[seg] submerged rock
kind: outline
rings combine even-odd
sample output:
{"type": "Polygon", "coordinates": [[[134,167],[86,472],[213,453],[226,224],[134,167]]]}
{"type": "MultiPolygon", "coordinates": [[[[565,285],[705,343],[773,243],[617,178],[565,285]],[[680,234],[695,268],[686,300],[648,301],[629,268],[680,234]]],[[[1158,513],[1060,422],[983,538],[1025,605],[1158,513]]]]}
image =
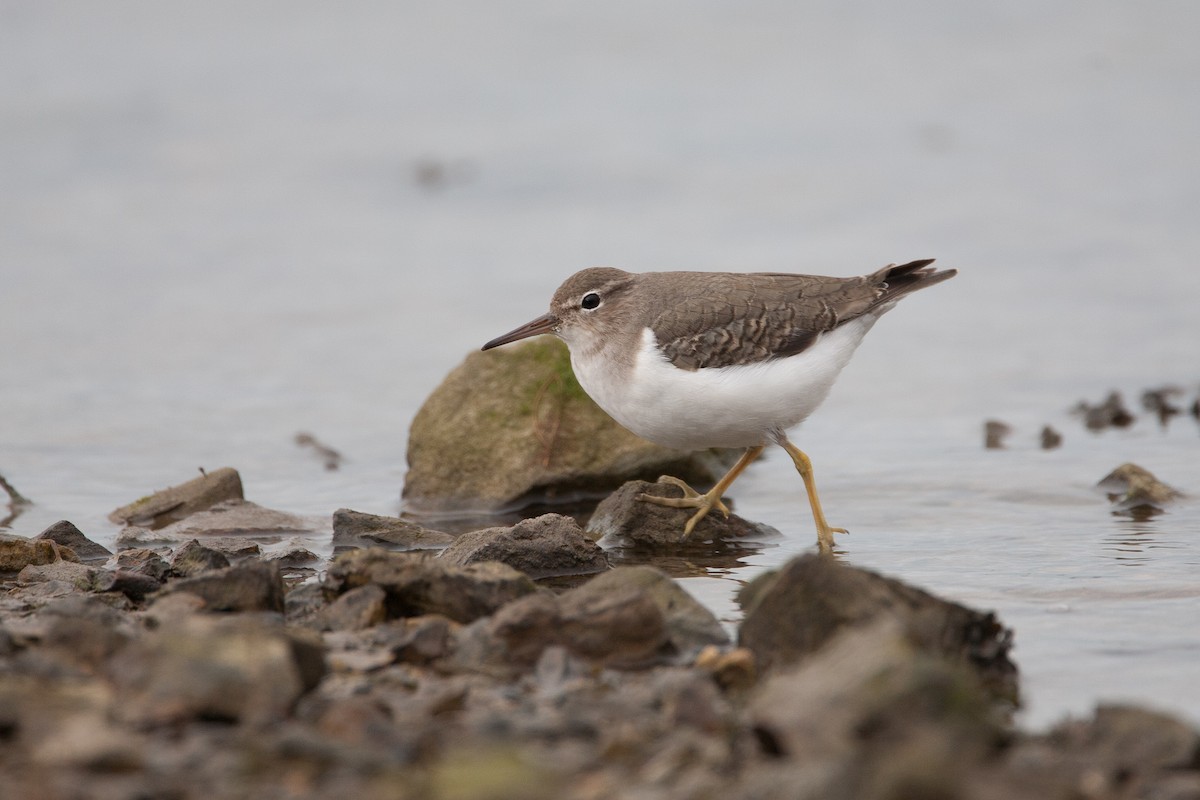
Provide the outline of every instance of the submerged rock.
{"type": "Polygon", "coordinates": [[[413,420],[408,441],[408,470],[403,491],[406,506],[416,511],[494,511],[538,503],[565,502],[604,495],[626,480],[672,474],[699,485],[710,484],[722,475],[726,465],[712,452],[692,453],[665,449],[633,435],[610,418],[582,391],[573,374],[565,345],[546,337],[517,346],[469,355],[428,398],[413,420]]]}
{"type": "Polygon", "coordinates": [[[204,510],[199,510],[178,521],[154,529],[132,526],[126,528],[117,536],[117,546],[121,548],[161,543],[185,543],[198,537],[210,540],[217,537],[254,537],[277,540],[283,536],[299,533],[310,533],[320,530],[324,521],[266,508],[249,501],[237,499],[224,501],[204,510]]]}
{"type": "Polygon", "coordinates": [[[630,480],[602,501],[588,522],[587,530],[599,538],[601,545],[629,545],[653,548],[676,548],[692,544],[746,537],[758,539],[781,536],[779,531],[768,525],[747,520],[735,514],[725,517],[718,508],[710,511],[696,526],[689,537],[684,540],[684,527],[696,509],[674,508],[640,500],[638,495],[645,494],[662,497],[681,497],[682,490],[673,484],[630,480]]]}
{"type": "Polygon", "coordinates": [[[116,523],[153,529],[157,529],[225,501],[244,499],[240,476],[236,470],[227,467],[203,474],[189,481],[156,492],[115,510],[109,514],[109,519],[116,523]]]}
{"type": "Polygon", "coordinates": [[[1112,513],[1144,518],[1162,513],[1167,505],[1183,496],[1182,493],[1157,479],[1151,472],[1133,463],[1126,463],[1116,468],[1098,482],[1097,487],[1106,492],[1108,498],[1115,508],[1112,513]]]}
{"type": "Polygon", "coordinates": [[[525,520],[511,527],[490,528],[461,534],[440,556],[441,560],[461,566],[486,561],[496,561],[507,564],[535,579],[544,577],[587,574],[604,571],[609,567],[605,552],[581,530],[573,518],[555,514],[547,514],[525,520]]]}
{"type": "Polygon", "coordinates": [[[396,550],[442,549],[453,543],[455,539],[453,535],[430,529],[401,518],[364,513],[342,508],[333,513],[333,543],[335,547],[361,547],[382,546],[396,550]]]}

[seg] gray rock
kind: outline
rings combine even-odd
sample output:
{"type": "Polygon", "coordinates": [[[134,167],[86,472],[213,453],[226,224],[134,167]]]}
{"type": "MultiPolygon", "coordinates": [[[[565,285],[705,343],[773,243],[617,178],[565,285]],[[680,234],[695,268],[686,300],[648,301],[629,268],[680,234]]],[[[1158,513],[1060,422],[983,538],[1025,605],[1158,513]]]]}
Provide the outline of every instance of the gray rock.
{"type": "Polygon", "coordinates": [[[389,618],[438,614],[463,623],[491,614],[507,603],[539,590],[530,578],[504,564],[489,562],[462,567],[444,563],[425,553],[395,552],[373,548],[340,554],[331,563],[324,582],[327,591],[334,596],[367,584],[378,584],[387,594],[387,614],[389,618]]]}
{"type": "Polygon", "coordinates": [[[185,518],[193,513],[207,509],[223,501],[244,499],[240,477],[235,469],[226,467],[204,474],[187,482],[158,491],[111,512],[108,519],[116,523],[156,529],[185,518]]]}
{"type": "Polygon", "coordinates": [[[56,561],[48,564],[31,564],[21,569],[17,576],[17,582],[21,585],[26,585],[56,581],[63,581],[82,591],[90,591],[93,587],[93,581],[97,573],[96,569],[77,562],[65,561],[56,561]]]}
{"type": "Polygon", "coordinates": [[[580,388],[572,372],[565,345],[546,337],[518,346],[469,355],[428,398],[413,420],[408,440],[408,470],[403,491],[406,506],[418,512],[509,509],[535,503],[565,502],[600,496],[632,478],[652,478],[665,473],[709,485],[724,473],[725,463],[711,452],[692,453],[665,449],[633,435],[610,418],[580,388]]]}
{"type": "Polygon", "coordinates": [[[321,630],[362,630],[382,623],[386,618],[386,606],[387,594],[379,585],[372,583],[351,589],[342,594],[335,600],[317,613],[317,628],[321,630]]]}
{"type": "Polygon", "coordinates": [[[684,539],[684,527],[695,510],[666,507],[637,499],[642,493],[662,497],[681,497],[683,492],[672,484],[630,480],[599,504],[588,523],[587,530],[599,539],[602,546],[630,545],[656,549],[685,547],[692,544],[746,537],[758,540],[780,536],[779,531],[768,525],[749,521],[734,513],[727,518],[717,509],[712,510],[697,525],[689,538],[684,539]]]}
{"type": "Polygon", "coordinates": [[[490,528],[461,534],[440,556],[441,560],[461,566],[487,561],[499,561],[515,568],[535,579],[554,576],[590,574],[607,570],[609,566],[605,552],[581,530],[573,518],[556,514],[546,514],[535,518],[524,520],[511,527],[490,528]]]}
{"type": "Polygon", "coordinates": [[[224,553],[200,544],[198,540],[192,539],[174,552],[171,562],[171,572],[175,575],[181,577],[189,577],[211,571],[225,568],[230,566],[230,561],[224,553]]]}
{"type": "Polygon", "coordinates": [[[117,713],[122,720],[141,726],[172,724],[194,719],[221,720],[261,725],[282,720],[302,694],[316,686],[325,671],[322,646],[313,635],[269,624],[256,617],[189,616],[172,625],[145,634],[114,656],[109,669],[118,693],[117,713]]]}
{"type": "Polygon", "coordinates": [[[729,636],[717,618],[678,583],[656,568],[644,565],[620,567],[591,579],[583,585],[564,594],[564,601],[568,596],[612,594],[632,588],[646,593],[662,613],[668,639],[675,653],[685,662],[689,662],[707,645],[723,646],[729,643],[729,636]]]}
{"type": "Polygon", "coordinates": [[[941,599],[919,589],[869,571],[847,566],[828,556],[808,555],[793,559],[776,572],[763,575],[744,588],[738,599],[746,613],[739,632],[739,643],[752,651],[762,671],[782,668],[816,653],[843,630],[887,619],[895,620],[915,647],[924,652],[974,671],[996,700],[1015,708],[1018,703],[1017,670],[1009,658],[1012,635],[991,613],[983,613],[941,599]]]}
{"type": "Polygon", "coordinates": [[[77,555],[81,562],[86,563],[93,566],[104,562],[112,555],[111,551],[99,544],[90,540],[74,525],[68,521],[62,520],[50,526],[33,538],[37,540],[51,540],[62,546],[68,547],[77,555]]]}
{"type": "Polygon", "coordinates": [[[140,574],[160,582],[164,581],[170,571],[170,566],[157,551],[144,548],[132,548],[118,552],[115,564],[116,569],[140,574]]]}
{"type": "Polygon", "coordinates": [[[98,592],[119,592],[135,602],[142,600],[160,589],[162,585],[161,581],[143,573],[124,570],[102,570],[95,575],[91,587],[98,592]]]}
{"type": "Polygon", "coordinates": [[[424,549],[443,549],[454,542],[455,537],[450,534],[430,529],[400,518],[370,514],[343,508],[333,512],[333,543],[335,547],[342,546],[362,547],[383,546],[389,549],[405,550],[424,549]]]}
{"type": "Polygon", "coordinates": [[[169,593],[185,592],[201,597],[210,611],[270,611],[282,614],[285,609],[285,590],[278,564],[263,562],[247,562],[219,570],[207,572],[192,577],[170,580],[162,590],[169,593]]]}

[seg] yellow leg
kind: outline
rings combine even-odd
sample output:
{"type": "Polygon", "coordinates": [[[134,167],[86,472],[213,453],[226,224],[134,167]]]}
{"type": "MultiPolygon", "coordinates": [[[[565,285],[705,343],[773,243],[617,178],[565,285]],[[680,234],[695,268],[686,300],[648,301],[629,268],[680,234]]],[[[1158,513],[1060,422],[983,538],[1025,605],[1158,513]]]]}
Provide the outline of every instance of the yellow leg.
{"type": "Polygon", "coordinates": [[[831,552],[833,545],[833,533],[847,533],[846,529],[831,527],[825,519],[815,485],[811,461],[807,455],[785,438],[781,437],[778,442],[788,453],[791,457],[804,482],[817,530],[818,545],[821,552],[831,552]]]}
{"type": "Polygon", "coordinates": [[[748,449],[731,469],[706,494],[700,494],[681,480],[667,476],[659,479],[680,487],[685,492],[682,498],[667,498],[643,494],[638,495],[639,500],[669,507],[698,509],[686,523],[682,539],[686,540],[691,534],[697,523],[707,515],[712,508],[717,507],[728,518],[729,511],[720,498],[741,473],[765,448],[760,445],[748,449]]]}

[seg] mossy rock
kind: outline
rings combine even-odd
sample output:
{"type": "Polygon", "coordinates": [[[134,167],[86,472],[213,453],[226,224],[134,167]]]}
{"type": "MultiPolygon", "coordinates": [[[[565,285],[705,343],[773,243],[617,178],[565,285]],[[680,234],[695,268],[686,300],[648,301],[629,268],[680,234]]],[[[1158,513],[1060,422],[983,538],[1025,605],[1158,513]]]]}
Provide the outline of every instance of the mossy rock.
{"type": "Polygon", "coordinates": [[[630,479],[653,479],[669,473],[702,487],[716,481],[731,461],[728,451],[685,452],[663,448],[638,437],[618,425],[587,396],[573,375],[566,345],[547,336],[517,346],[470,354],[428,398],[413,420],[408,441],[408,472],[403,492],[406,509],[417,512],[489,512],[509,510],[540,503],[551,504],[598,499],[630,479]]]}

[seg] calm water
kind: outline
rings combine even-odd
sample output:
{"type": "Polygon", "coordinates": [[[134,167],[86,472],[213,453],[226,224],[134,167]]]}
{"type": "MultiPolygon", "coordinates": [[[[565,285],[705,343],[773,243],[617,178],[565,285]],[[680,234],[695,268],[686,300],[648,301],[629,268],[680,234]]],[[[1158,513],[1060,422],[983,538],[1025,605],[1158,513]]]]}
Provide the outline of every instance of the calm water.
{"type": "MultiPolygon", "coordinates": [[[[977,607],[996,609],[1015,630],[1031,725],[1040,726],[1104,700],[1133,699],[1200,719],[1200,427],[1184,417],[1163,432],[1145,416],[1130,431],[1089,434],[1066,411],[1076,401],[1172,383],[1200,392],[1200,273],[1192,263],[1200,247],[1200,52],[1193,46],[1200,5],[1018,2],[980,9],[949,2],[890,3],[614,3],[569,9],[547,2],[398,5],[297,3],[0,2],[0,472],[39,504],[10,525],[27,536],[64,517],[104,542],[116,535],[106,512],[148,491],[192,477],[198,467],[237,466],[250,499],[272,507],[325,517],[339,507],[397,513],[408,424],[423,399],[468,350],[542,312],[556,284],[581,266],[862,273],[892,261],[934,256],[961,276],[906,301],[873,330],[823,408],[794,437],[813,457],[830,522],[850,528],[843,557],[977,607]],[[1093,483],[1125,460],[1137,462],[1193,496],[1149,522],[1114,518],[1093,483]],[[329,473],[291,438],[305,429],[346,454],[343,469],[329,473]],[[982,450],[982,421],[995,416],[1015,426],[1007,451],[982,450]],[[1067,436],[1060,451],[1040,452],[1036,434],[1048,422],[1067,436]]],[[[665,563],[724,620],[736,621],[733,593],[741,582],[813,546],[811,524],[796,474],[780,453],[746,473],[734,492],[741,514],[778,526],[784,537],[721,556],[665,563]]]]}

